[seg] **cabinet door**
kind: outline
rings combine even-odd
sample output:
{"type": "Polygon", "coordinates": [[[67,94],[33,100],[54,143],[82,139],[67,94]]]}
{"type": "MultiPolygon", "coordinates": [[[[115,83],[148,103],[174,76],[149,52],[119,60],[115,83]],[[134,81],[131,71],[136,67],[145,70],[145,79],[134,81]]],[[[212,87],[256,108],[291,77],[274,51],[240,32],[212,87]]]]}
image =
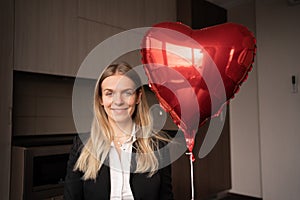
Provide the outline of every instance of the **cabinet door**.
{"type": "MultiPolygon", "coordinates": [[[[82,62],[90,51],[103,41],[116,34],[130,29],[150,26],[161,21],[176,21],[176,0],[167,0],[163,1],[159,0],[128,0],[124,1],[116,0],[103,0],[99,1],[89,0],[78,0],[78,49],[80,62],[82,62]]],[[[125,61],[133,65],[140,65],[141,63],[139,53],[127,52],[123,55],[119,55],[120,57],[116,61],[125,61]]]]}
{"type": "Polygon", "coordinates": [[[79,0],[78,7],[78,14],[79,18],[98,23],[104,25],[125,30],[138,27],[143,26],[144,22],[144,0],[128,0],[124,1],[116,0],[103,0],[99,1],[91,0],[79,0]]]}
{"type": "Polygon", "coordinates": [[[176,0],[163,0],[165,1],[157,0],[128,0],[124,1],[116,0],[103,0],[99,1],[87,0],[79,0],[79,9],[78,13],[79,17],[85,19],[123,29],[125,30],[133,28],[149,26],[162,21],[176,21],[176,0]]]}
{"type": "MultiPolygon", "coordinates": [[[[80,64],[84,60],[89,53],[99,44],[103,41],[111,36],[123,31],[121,28],[119,28],[112,26],[100,23],[98,23],[92,20],[80,18],[78,20],[78,57],[80,64]]],[[[99,55],[99,59],[101,60],[101,55],[99,55]]],[[[88,76],[84,78],[89,78],[89,76],[88,76]]],[[[108,49],[111,50],[113,49],[108,49]]]]}
{"type": "Polygon", "coordinates": [[[176,0],[154,0],[148,1],[150,0],[145,0],[145,11],[143,16],[145,17],[145,26],[149,26],[149,27],[156,23],[168,21],[176,21],[176,12],[177,14],[176,7],[176,0]]]}
{"type": "Polygon", "coordinates": [[[14,59],[14,69],[17,70],[52,74],[67,75],[74,75],[76,72],[78,67],[77,48],[77,0],[15,0],[15,36],[14,59]]]}

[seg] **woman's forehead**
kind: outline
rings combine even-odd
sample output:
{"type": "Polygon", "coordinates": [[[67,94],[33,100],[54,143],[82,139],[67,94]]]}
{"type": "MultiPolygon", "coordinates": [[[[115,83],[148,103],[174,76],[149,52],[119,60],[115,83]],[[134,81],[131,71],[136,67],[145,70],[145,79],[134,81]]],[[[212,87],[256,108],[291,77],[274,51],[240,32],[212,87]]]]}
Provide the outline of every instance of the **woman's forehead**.
{"type": "Polygon", "coordinates": [[[135,89],[135,84],[131,79],[124,75],[113,75],[104,79],[101,85],[102,90],[107,89],[115,90],[128,89],[135,89]]]}

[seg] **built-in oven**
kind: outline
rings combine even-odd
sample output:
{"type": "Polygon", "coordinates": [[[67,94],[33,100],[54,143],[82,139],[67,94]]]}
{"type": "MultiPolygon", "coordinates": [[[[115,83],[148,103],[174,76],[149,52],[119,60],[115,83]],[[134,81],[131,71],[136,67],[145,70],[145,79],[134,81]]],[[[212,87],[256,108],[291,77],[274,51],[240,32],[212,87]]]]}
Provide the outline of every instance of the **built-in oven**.
{"type": "Polygon", "coordinates": [[[66,173],[67,164],[69,153],[71,148],[71,144],[62,144],[58,145],[29,146],[13,146],[12,151],[12,160],[11,187],[10,200],[24,200],[59,199],[63,199],[63,190],[64,180],[66,173]]]}

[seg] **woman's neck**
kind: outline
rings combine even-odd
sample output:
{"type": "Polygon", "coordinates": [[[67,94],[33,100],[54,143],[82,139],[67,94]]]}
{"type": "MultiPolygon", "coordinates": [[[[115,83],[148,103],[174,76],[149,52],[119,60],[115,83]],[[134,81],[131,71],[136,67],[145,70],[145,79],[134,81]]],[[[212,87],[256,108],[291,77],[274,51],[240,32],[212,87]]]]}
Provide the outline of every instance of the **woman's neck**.
{"type": "Polygon", "coordinates": [[[112,128],[113,132],[113,134],[115,137],[127,135],[131,135],[133,125],[133,121],[131,120],[123,123],[119,122],[110,122],[110,124],[112,128]]]}

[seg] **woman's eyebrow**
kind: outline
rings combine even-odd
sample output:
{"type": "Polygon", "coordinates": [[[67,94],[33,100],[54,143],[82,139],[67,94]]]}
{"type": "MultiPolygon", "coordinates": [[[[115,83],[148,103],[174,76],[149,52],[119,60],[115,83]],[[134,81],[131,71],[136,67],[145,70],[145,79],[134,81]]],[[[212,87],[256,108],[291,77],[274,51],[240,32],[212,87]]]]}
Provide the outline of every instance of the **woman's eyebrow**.
{"type": "MultiPolygon", "coordinates": [[[[135,91],[135,89],[133,88],[126,88],[121,90],[122,92],[125,91],[129,91],[130,90],[135,91]]],[[[109,88],[104,88],[103,91],[115,91],[113,89],[109,88]]]]}
{"type": "Polygon", "coordinates": [[[108,88],[104,88],[106,89],[103,89],[103,91],[113,91],[113,89],[108,88]]]}
{"type": "Polygon", "coordinates": [[[123,89],[122,91],[126,91],[130,90],[134,91],[136,89],[132,88],[125,88],[127,89],[123,89]]]}

